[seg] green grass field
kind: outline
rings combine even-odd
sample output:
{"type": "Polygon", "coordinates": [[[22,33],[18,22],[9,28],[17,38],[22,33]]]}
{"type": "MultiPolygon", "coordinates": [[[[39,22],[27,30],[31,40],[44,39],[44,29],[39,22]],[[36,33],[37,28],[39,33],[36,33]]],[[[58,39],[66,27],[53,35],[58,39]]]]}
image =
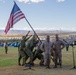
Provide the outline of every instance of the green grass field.
{"type": "Polygon", "coordinates": [[[1,47],[0,50],[0,67],[5,67],[10,66],[17,65],[18,52],[17,48],[11,47],[8,48],[8,54],[5,54],[5,50],[4,47],[1,47]]]}
{"type": "MultiPolygon", "coordinates": [[[[45,75],[76,75],[76,70],[68,70],[73,67],[73,63],[72,52],[72,47],[69,48],[69,51],[66,51],[65,48],[62,52],[63,56],[63,68],[59,68],[55,69],[51,68],[53,69],[45,69],[45,67],[40,67],[39,64],[39,60],[38,59],[34,62],[35,64],[36,65],[32,68],[36,70],[35,71],[29,70],[23,70],[28,67],[18,66],[17,64],[18,56],[18,52],[17,48],[13,47],[9,47],[8,50],[8,54],[5,54],[5,51],[3,47],[0,47],[0,75],[42,75],[40,74],[45,75]]],[[[74,48],[75,54],[75,61],[76,59],[76,47],[74,48]]],[[[51,65],[52,68],[54,65],[52,61],[51,62],[50,66],[51,65]]]]}

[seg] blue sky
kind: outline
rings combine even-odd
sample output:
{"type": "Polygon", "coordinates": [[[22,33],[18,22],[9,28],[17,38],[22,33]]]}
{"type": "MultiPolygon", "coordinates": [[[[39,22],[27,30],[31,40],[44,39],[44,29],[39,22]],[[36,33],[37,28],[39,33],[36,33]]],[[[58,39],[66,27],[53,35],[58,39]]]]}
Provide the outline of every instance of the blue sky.
{"type": "MultiPolygon", "coordinates": [[[[61,29],[70,30],[76,30],[76,0],[15,0],[14,1],[16,1],[17,4],[25,15],[28,20],[34,29],[39,29],[44,30],[42,29],[49,30],[57,30],[61,29]]],[[[8,20],[13,6],[14,5],[13,1],[14,0],[0,0],[0,29],[4,29],[6,27],[7,23],[8,20]]],[[[23,29],[21,30],[26,29],[30,29],[30,28],[26,21],[24,20],[26,19],[23,19],[21,20],[14,25],[13,29],[23,29]]]]}

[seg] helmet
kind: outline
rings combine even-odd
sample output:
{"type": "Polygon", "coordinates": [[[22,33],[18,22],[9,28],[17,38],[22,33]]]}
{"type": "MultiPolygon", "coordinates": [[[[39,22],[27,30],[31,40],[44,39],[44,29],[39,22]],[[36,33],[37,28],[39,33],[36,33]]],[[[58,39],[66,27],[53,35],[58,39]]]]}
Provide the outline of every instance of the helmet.
{"type": "Polygon", "coordinates": [[[26,37],[27,36],[22,36],[22,39],[25,39],[26,37]]]}

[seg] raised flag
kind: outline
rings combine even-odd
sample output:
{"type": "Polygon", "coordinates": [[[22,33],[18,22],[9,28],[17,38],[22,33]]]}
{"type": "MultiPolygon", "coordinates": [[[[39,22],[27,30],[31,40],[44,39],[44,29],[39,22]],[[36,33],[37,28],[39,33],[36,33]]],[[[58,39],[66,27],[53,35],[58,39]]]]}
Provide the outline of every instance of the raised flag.
{"type": "Polygon", "coordinates": [[[11,28],[12,28],[14,24],[18,22],[20,20],[24,18],[25,18],[25,16],[20,9],[16,3],[14,1],[14,5],[12,11],[10,15],[10,17],[7,23],[7,25],[5,29],[5,33],[7,34],[7,33],[10,29],[11,28]]]}
{"type": "Polygon", "coordinates": [[[7,25],[5,29],[5,33],[7,34],[7,33],[10,29],[11,28],[12,28],[14,24],[18,22],[20,20],[24,18],[25,18],[25,19],[33,31],[36,35],[38,39],[38,41],[39,39],[41,43],[41,41],[37,34],[27,19],[18,6],[15,2],[14,0],[14,5],[12,11],[10,15],[10,17],[7,23],[7,25]]]}

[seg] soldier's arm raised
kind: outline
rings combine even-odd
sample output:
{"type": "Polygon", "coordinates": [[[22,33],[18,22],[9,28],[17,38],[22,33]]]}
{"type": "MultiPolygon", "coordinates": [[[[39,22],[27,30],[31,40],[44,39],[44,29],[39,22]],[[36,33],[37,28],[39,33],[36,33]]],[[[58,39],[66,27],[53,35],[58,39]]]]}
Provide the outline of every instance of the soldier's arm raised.
{"type": "Polygon", "coordinates": [[[29,30],[25,37],[27,37],[30,32],[29,30]]]}
{"type": "Polygon", "coordinates": [[[27,39],[26,37],[26,41],[32,36],[31,34],[27,39]]]}

